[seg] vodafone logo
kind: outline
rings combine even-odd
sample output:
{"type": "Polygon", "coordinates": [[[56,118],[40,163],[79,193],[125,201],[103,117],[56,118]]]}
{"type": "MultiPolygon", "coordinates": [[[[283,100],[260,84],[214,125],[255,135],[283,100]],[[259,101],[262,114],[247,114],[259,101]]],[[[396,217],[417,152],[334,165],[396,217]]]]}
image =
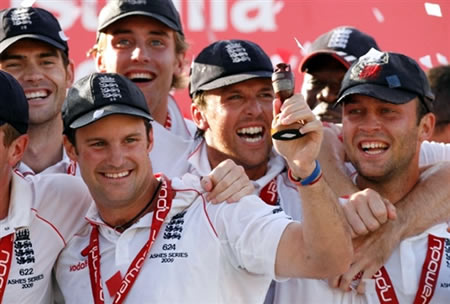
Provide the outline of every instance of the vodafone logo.
{"type": "Polygon", "coordinates": [[[70,265],[69,267],[69,271],[72,272],[79,271],[87,267],[88,265],[88,261],[86,260],[82,262],[77,263],[79,264],[74,265],[70,265]]]}
{"type": "Polygon", "coordinates": [[[5,250],[1,250],[0,253],[0,289],[6,288],[5,287],[5,285],[7,281],[8,269],[8,265],[11,258],[11,253],[5,250]]]}
{"type": "Polygon", "coordinates": [[[379,290],[379,295],[383,301],[388,302],[393,302],[393,298],[389,295],[391,289],[392,291],[392,285],[388,283],[386,279],[382,276],[382,272],[380,270],[374,275],[376,286],[379,290]]]}
{"type": "Polygon", "coordinates": [[[162,178],[161,181],[162,182],[160,191],[159,196],[157,202],[156,219],[160,221],[164,221],[164,216],[161,216],[162,213],[163,215],[168,208],[169,210],[168,199],[167,201],[168,193],[168,187],[166,179],[162,178]]]}

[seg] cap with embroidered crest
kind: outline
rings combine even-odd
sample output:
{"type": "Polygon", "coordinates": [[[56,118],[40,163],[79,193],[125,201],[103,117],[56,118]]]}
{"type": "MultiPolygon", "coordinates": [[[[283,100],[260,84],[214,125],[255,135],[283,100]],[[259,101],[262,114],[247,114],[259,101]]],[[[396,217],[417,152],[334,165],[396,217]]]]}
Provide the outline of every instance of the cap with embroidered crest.
{"type": "Polygon", "coordinates": [[[29,115],[28,110],[28,102],[22,87],[18,81],[11,75],[6,72],[0,70],[0,93],[1,91],[0,100],[0,125],[7,123],[16,129],[19,133],[24,134],[27,132],[29,115]]]}
{"type": "Polygon", "coordinates": [[[190,72],[190,82],[189,87],[191,98],[200,91],[211,90],[230,85],[254,78],[272,78],[273,66],[269,57],[258,44],[245,40],[222,40],[213,43],[203,49],[193,61],[190,72]]]}
{"type": "Polygon", "coordinates": [[[98,25],[97,32],[104,32],[108,26],[124,18],[131,16],[144,16],[154,18],[180,34],[184,35],[179,14],[171,0],[111,0],[101,9],[98,19],[98,25]]]}
{"type": "Polygon", "coordinates": [[[1,24],[0,33],[0,53],[1,53],[14,43],[22,39],[26,39],[26,38],[39,40],[47,43],[61,50],[67,55],[69,50],[67,42],[68,39],[61,27],[58,21],[51,13],[44,9],[31,7],[23,7],[19,8],[9,8],[0,11],[0,20],[1,24]]]}
{"type": "Polygon", "coordinates": [[[432,110],[432,104],[434,97],[425,73],[420,67],[415,60],[402,54],[389,52],[381,52],[372,48],[368,53],[360,57],[358,61],[353,64],[346,73],[342,82],[338,100],[336,104],[341,102],[347,97],[354,94],[364,95],[376,98],[394,104],[405,104],[418,96],[429,112],[432,110]]]}
{"type": "Polygon", "coordinates": [[[313,42],[309,48],[309,53],[303,59],[299,69],[303,72],[307,69],[312,60],[321,56],[330,56],[338,61],[346,68],[347,68],[356,60],[372,48],[379,49],[379,48],[375,40],[370,36],[353,27],[347,26],[341,26],[321,35],[313,42]]]}
{"type": "Polygon", "coordinates": [[[78,80],[69,90],[63,105],[62,112],[65,135],[71,129],[76,129],[87,125],[107,116],[114,114],[123,114],[141,117],[150,121],[153,120],[148,109],[145,97],[142,92],[132,81],[121,75],[114,73],[93,73],[78,80]]]}

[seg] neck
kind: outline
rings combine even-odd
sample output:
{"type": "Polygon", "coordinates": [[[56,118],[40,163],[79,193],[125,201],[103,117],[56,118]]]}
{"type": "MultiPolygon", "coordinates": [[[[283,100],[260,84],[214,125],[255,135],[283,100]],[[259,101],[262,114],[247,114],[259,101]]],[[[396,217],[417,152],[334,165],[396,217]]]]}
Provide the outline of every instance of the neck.
{"type": "Polygon", "coordinates": [[[9,215],[8,214],[9,209],[11,192],[12,180],[12,174],[10,170],[9,172],[4,175],[6,176],[1,177],[2,182],[0,184],[0,220],[5,218],[9,215]]]}
{"type": "Polygon", "coordinates": [[[28,130],[29,138],[29,143],[23,156],[22,161],[30,167],[35,173],[39,173],[49,167],[62,160],[63,154],[63,146],[62,144],[63,138],[62,134],[63,128],[61,119],[58,115],[58,119],[54,119],[44,124],[34,125],[30,125],[28,130]]]}
{"type": "Polygon", "coordinates": [[[205,141],[209,163],[211,168],[216,168],[219,164],[225,160],[230,159],[234,161],[238,165],[242,166],[250,180],[257,180],[265,175],[267,171],[268,164],[268,160],[260,164],[253,166],[249,166],[246,164],[231,156],[227,155],[212,147],[208,145],[205,141]]]}
{"type": "Polygon", "coordinates": [[[167,118],[168,112],[168,100],[167,98],[165,104],[159,104],[151,113],[152,116],[154,120],[163,126],[164,126],[167,118]]]}
{"type": "Polygon", "coordinates": [[[98,210],[101,218],[106,224],[120,232],[124,231],[138,221],[142,217],[155,209],[155,202],[158,196],[161,182],[154,178],[147,189],[141,197],[121,208],[114,209],[107,206],[102,207],[97,204],[98,210]]]}
{"type": "Polygon", "coordinates": [[[389,177],[385,177],[381,180],[377,179],[368,178],[358,175],[356,179],[357,185],[359,189],[363,189],[370,188],[378,192],[382,197],[387,199],[394,204],[401,200],[404,196],[410,192],[418,182],[420,173],[418,167],[415,172],[406,172],[402,174],[393,175],[389,177]]]}

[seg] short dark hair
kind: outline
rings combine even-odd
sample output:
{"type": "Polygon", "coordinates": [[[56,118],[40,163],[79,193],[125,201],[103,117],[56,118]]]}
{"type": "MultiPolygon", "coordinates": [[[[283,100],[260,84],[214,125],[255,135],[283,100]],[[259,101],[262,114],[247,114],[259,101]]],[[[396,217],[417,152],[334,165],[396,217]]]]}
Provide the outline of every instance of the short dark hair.
{"type": "Polygon", "coordinates": [[[436,128],[442,127],[444,125],[450,123],[450,65],[444,65],[440,66],[434,67],[428,71],[427,75],[430,85],[432,91],[435,96],[435,99],[433,103],[433,112],[436,117],[436,128]]]}
{"type": "Polygon", "coordinates": [[[0,125],[0,130],[2,130],[4,134],[3,143],[3,144],[5,147],[9,147],[12,143],[15,140],[22,135],[19,131],[9,124],[7,123],[6,123],[1,126],[0,125]]]}

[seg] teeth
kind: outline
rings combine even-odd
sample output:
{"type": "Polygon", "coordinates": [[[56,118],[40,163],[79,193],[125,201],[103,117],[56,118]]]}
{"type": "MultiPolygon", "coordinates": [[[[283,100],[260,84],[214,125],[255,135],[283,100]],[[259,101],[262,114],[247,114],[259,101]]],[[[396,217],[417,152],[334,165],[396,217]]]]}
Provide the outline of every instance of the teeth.
{"type": "Polygon", "coordinates": [[[387,148],[387,145],[383,143],[379,142],[365,142],[367,143],[362,143],[361,145],[363,149],[383,149],[387,148]]]}
{"type": "Polygon", "coordinates": [[[48,96],[47,92],[44,90],[39,90],[41,91],[37,91],[29,92],[25,94],[27,99],[44,98],[48,96]]]}
{"type": "Polygon", "coordinates": [[[125,177],[125,176],[129,175],[130,171],[123,171],[125,172],[113,173],[104,173],[105,176],[109,178],[113,178],[113,179],[125,177]]]}
{"type": "Polygon", "coordinates": [[[239,130],[238,129],[238,134],[245,134],[252,135],[260,133],[262,133],[263,129],[262,127],[249,127],[247,128],[243,128],[239,130]]]}
{"type": "Polygon", "coordinates": [[[258,142],[258,141],[262,140],[262,136],[257,136],[255,137],[248,137],[244,138],[244,140],[250,143],[258,142]]]}
{"type": "Polygon", "coordinates": [[[128,74],[128,78],[132,80],[137,79],[141,79],[152,80],[153,78],[151,74],[150,73],[140,72],[138,73],[132,73],[128,74]]]}

